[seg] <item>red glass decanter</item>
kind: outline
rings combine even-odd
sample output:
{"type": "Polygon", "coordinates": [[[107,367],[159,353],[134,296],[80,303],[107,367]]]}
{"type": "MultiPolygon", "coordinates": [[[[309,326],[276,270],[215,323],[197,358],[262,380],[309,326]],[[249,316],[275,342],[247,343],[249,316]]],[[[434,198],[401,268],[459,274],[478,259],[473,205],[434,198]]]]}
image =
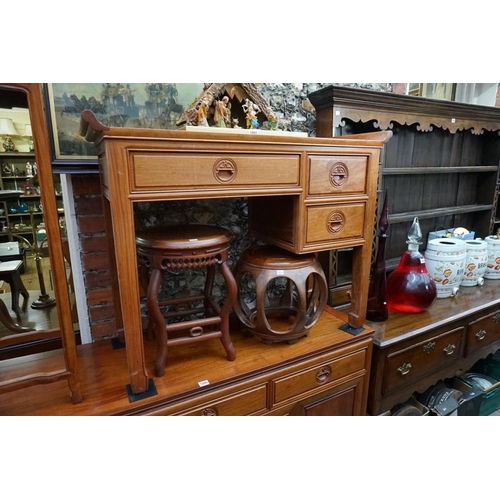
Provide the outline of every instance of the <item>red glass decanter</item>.
{"type": "Polygon", "coordinates": [[[393,309],[399,311],[409,313],[419,313],[428,309],[435,302],[437,295],[437,288],[425,265],[425,257],[418,251],[422,236],[418,218],[416,216],[408,233],[408,249],[402,256],[397,268],[387,277],[387,300],[389,309],[393,309]]]}

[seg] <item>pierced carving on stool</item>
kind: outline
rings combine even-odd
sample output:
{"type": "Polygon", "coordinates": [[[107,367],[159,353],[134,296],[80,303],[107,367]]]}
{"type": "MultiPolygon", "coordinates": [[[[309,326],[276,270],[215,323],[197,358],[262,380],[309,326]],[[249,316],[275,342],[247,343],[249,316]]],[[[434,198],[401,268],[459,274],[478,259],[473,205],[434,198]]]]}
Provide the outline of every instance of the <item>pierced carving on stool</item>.
{"type": "Polygon", "coordinates": [[[306,335],[319,318],[327,302],[327,284],[323,269],[313,254],[297,255],[269,245],[251,247],[243,253],[235,269],[235,276],[238,288],[238,295],[234,307],[234,311],[247,330],[265,343],[281,342],[294,343],[301,337],[306,335]]]}
{"type": "Polygon", "coordinates": [[[236,356],[229,332],[229,313],[236,298],[237,288],[235,279],[227,263],[231,235],[229,231],[215,226],[195,225],[186,225],[136,232],[136,244],[140,268],[139,273],[141,284],[147,295],[146,302],[149,315],[149,321],[145,336],[148,341],[156,338],[157,348],[155,367],[155,376],[164,376],[168,346],[219,338],[225,350],[227,359],[232,362],[236,356]],[[201,294],[184,297],[177,297],[160,300],[159,295],[162,280],[166,271],[182,271],[194,269],[206,269],[205,285],[201,294]],[[227,289],[227,296],[221,306],[212,294],[217,268],[224,279],[227,289]]]}

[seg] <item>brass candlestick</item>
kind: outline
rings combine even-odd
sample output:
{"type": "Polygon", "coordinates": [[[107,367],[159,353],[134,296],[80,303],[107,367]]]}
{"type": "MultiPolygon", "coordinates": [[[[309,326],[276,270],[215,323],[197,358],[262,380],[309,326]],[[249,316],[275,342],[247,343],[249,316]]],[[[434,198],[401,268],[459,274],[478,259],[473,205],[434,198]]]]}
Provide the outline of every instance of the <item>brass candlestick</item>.
{"type": "Polygon", "coordinates": [[[32,308],[37,309],[45,308],[53,306],[56,302],[55,298],[47,294],[43,275],[41,251],[42,245],[46,240],[46,236],[39,244],[37,236],[33,213],[33,208],[29,206],[30,222],[32,231],[33,243],[24,237],[15,233],[11,232],[11,235],[23,241],[27,247],[31,250],[35,262],[40,288],[40,294],[39,298],[33,301],[31,305],[32,308]]]}

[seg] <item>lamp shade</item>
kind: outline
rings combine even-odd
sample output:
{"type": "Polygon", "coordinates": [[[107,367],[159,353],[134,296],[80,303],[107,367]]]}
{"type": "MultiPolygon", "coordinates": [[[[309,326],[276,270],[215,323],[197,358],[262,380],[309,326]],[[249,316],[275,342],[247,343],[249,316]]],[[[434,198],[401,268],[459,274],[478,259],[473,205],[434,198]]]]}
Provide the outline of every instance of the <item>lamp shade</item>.
{"type": "Polygon", "coordinates": [[[19,136],[19,134],[15,128],[11,119],[9,118],[0,118],[0,136],[19,136]]]}
{"type": "Polygon", "coordinates": [[[26,124],[25,127],[24,137],[32,137],[32,129],[31,124],[26,124]]]}

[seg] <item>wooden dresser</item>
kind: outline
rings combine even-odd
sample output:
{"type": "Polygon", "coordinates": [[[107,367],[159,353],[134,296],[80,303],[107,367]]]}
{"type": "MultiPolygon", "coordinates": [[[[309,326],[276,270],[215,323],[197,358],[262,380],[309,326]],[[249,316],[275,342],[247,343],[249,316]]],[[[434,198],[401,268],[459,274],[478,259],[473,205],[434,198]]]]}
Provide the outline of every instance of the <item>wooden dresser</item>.
{"type": "MultiPolygon", "coordinates": [[[[312,138],[275,133],[271,135],[246,132],[239,134],[221,133],[208,129],[197,131],[176,131],[120,128],[108,128],[99,123],[91,112],[83,112],[80,133],[97,146],[112,265],[113,286],[118,325],[123,329],[132,394],[141,394],[147,390],[149,380],[144,355],[134,230],[133,203],[208,198],[249,197],[249,227],[252,235],[298,254],[349,247],[353,249],[352,307],[344,326],[353,344],[360,343],[363,354],[357,355],[337,349],[335,335],[332,331],[329,352],[289,368],[267,373],[265,366],[258,368],[266,372],[260,383],[240,386],[254,396],[257,402],[252,412],[269,412],[275,406],[262,406],[263,397],[269,398],[269,386],[281,404],[302,387],[303,381],[297,374],[304,371],[313,375],[321,365],[348,354],[353,362],[349,370],[339,369],[337,380],[368,366],[367,351],[370,340],[356,334],[367,330],[364,324],[366,309],[380,151],[393,133],[389,131],[330,139],[312,138]]],[[[219,397],[232,399],[235,387],[219,397]]],[[[356,404],[354,413],[363,412],[363,404],[356,404]]],[[[215,396],[211,395],[207,400],[200,401],[200,405],[209,404],[215,396]]],[[[237,351],[235,364],[246,355],[237,351]]],[[[343,364],[332,364],[333,374],[343,364]]],[[[263,356],[268,346],[261,345],[263,356]]],[[[228,372],[233,363],[227,362],[228,372]]],[[[343,349],[344,340],[337,346],[343,349]]]]}
{"type": "Polygon", "coordinates": [[[461,287],[459,294],[455,297],[438,299],[428,310],[420,314],[408,314],[391,312],[388,321],[380,323],[369,323],[375,331],[373,338],[374,345],[368,404],[368,414],[378,415],[388,410],[397,403],[403,402],[415,392],[421,393],[441,379],[453,377],[460,370],[469,370],[476,361],[500,349],[500,284],[495,280],[486,280],[482,287],[461,287]]]}

